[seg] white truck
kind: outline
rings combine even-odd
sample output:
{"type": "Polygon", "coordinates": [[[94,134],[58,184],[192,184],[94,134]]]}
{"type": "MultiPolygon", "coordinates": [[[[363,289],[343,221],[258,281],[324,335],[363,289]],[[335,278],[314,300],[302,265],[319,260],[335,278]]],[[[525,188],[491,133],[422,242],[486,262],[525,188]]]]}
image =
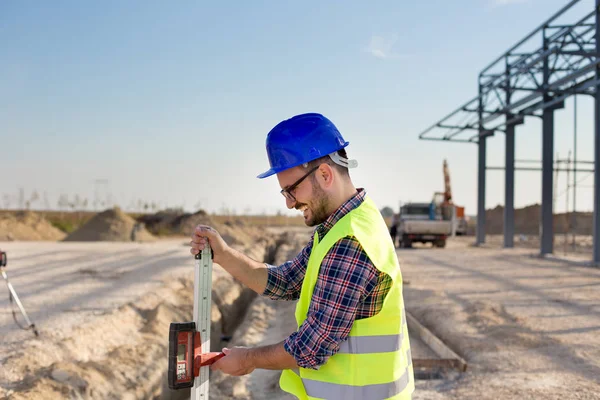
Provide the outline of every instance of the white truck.
{"type": "Polygon", "coordinates": [[[397,231],[400,247],[410,248],[414,242],[425,243],[432,243],[432,246],[439,247],[445,247],[447,237],[451,235],[452,231],[452,221],[442,219],[442,213],[429,203],[409,203],[401,206],[397,231]]]}

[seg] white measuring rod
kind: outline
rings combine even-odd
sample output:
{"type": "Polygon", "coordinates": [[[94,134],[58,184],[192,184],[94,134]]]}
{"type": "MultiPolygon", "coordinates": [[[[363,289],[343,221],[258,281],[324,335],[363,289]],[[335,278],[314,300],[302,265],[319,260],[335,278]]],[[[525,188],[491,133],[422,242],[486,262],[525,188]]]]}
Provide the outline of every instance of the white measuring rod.
{"type": "MultiPolygon", "coordinates": [[[[212,272],[213,264],[211,247],[207,244],[205,248],[195,256],[196,265],[195,266],[194,293],[193,316],[197,331],[200,332],[202,343],[202,353],[210,352],[211,316],[212,272]]],[[[191,400],[208,400],[209,396],[209,378],[210,366],[205,366],[200,368],[199,376],[194,379],[194,384],[191,390],[191,400]]]]}

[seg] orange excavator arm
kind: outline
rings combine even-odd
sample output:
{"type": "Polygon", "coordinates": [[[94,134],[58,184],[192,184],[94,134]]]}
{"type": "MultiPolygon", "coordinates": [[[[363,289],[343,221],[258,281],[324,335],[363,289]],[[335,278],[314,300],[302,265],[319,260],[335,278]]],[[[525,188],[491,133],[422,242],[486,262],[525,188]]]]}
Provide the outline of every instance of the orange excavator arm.
{"type": "Polygon", "coordinates": [[[446,160],[444,160],[443,163],[444,186],[444,202],[447,203],[452,203],[452,194],[450,181],[450,177],[448,164],[446,160]]]}

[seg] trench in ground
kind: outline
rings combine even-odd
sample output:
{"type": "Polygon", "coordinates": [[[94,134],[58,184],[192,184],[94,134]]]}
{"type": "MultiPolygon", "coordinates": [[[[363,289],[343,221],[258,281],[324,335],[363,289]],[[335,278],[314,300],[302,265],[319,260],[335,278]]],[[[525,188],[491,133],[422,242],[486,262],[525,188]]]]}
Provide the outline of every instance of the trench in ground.
{"type": "MultiPolygon", "coordinates": [[[[213,313],[211,325],[211,351],[219,351],[228,344],[244,320],[247,312],[258,295],[252,290],[238,283],[232,286],[228,281],[213,282],[213,291],[212,295],[213,305],[213,313]],[[229,285],[227,289],[223,290],[219,287],[220,284],[229,285]]],[[[287,233],[282,233],[271,243],[267,244],[262,261],[269,264],[278,264],[287,257],[290,249],[297,250],[297,245],[291,243],[293,236],[287,233]]],[[[153,400],[177,400],[190,399],[190,389],[170,390],[167,385],[167,370],[165,369],[163,375],[163,382],[161,386],[161,392],[155,396],[153,400]]],[[[213,392],[209,398],[229,398],[213,387],[208,390],[213,392]]],[[[235,377],[224,378],[232,381],[235,377]]],[[[189,318],[193,318],[190,313],[189,318]]]]}
{"type": "MultiPolygon", "coordinates": [[[[14,400],[46,398],[87,399],[149,399],[160,400],[189,398],[189,390],[171,391],[167,385],[167,353],[169,324],[174,321],[183,322],[192,320],[193,294],[193,273],[174,280],[137,301],[123,305],[118,309],[96,318],[93,323],[81,327],[74,337],[67,338],[60,343],[46,343],[44,348],[35,348],[14,357],[32,361],[31,366],[24,379],[7,388],[14,400]],[[41,356],[46,357],[44,363],[36,363],[41,356]]],[[[294,325],[293,321],[280,321],[288,317],[293,318],[293,302],[273,302],[278,312],[272,312],[271,303],[266,304],[262,298],[232,279],[213,280],[213,299],[211,333],[211,350],[217,351],[228,344],[229,339],[237,334],[239,344],[239,336],[245,334],[258,317],[285,328],[282,332],[294,325]]],[[[233,398],[264,399],[286,399],[285,395],[279,392],[275,376],[264,377],[264,371],[260,370],[245,378],[231,378],[225,386],[236,386],[225,394],[218,395],[221,388],[212,389],[213,380],[211,378],[211,399],[233,398]],[[240,382],[246,383],[246,392],[237,392],[240,382]],[[259,385],[263,382],[268,382],[268,388],[259,385]]],[[[297,253],[306,242],[306,236],[286,233],[275,235],[255,246],[251,258],[278,265],[297,253]]],[[[416,371],[416,377],[441,377],[434,371],[428,372],[416,371]]],[[[413,340],[413,352],[419,353],[417,340],[413,340]]],[[[274,343],[284,337],[264,337],[274,343]]],[[[225,382],[217,376],[215,384],[225,382]]]]}

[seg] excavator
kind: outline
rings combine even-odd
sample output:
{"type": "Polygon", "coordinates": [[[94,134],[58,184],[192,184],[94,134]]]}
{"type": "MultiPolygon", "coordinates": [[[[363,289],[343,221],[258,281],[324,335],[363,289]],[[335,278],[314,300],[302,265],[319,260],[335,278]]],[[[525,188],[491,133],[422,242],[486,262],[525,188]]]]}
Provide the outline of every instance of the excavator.
{"type": "Polygon", "coordinates": [[[435,192],[433,197],[432,204],[433,205],[432,209],[435,210],[436,215],[431,215],[432,219],[453,220],[453,212],[456,223],[455,231],[457,235],[462,235],[466,234],[467,228],[467,221],[465,217],[465,208],[454,204],[452,194],[449,169],[447,161],[444,159],[443,164],[444,192],[435,192]]]}

